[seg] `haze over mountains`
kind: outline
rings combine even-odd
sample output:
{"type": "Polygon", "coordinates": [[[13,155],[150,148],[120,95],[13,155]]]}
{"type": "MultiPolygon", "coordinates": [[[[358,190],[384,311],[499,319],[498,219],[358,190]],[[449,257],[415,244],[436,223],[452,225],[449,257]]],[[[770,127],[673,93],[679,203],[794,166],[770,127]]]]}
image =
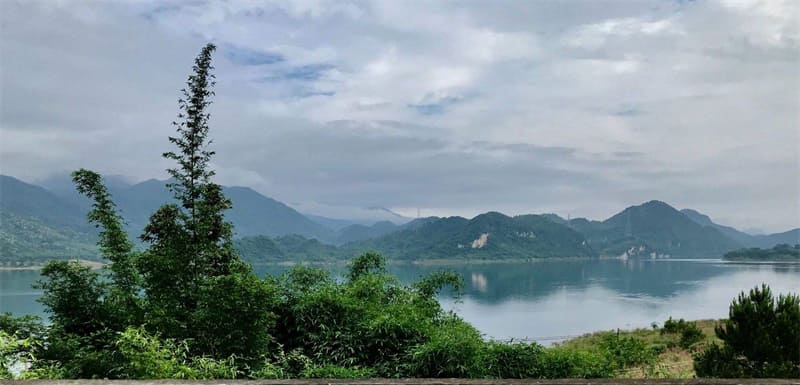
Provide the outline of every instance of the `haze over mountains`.
{"type": "MultiPolygon", "coordinates": [[[[382,208],[371,208],[385,213],[392,221],[369,222],[363,219],[339,219],[304,215],[292,208],[246,187],[224,187],[235,207],[226,214],[235,227],[238,246],[244,258],[252,262],[299,260],[325,260],[348,257],[367,250],[376,250],[393,259],[410,260],[439,259],[516,259],[560,257],[645,256],[718,257],[726,252],[743,247],[769,247],[783,243],[800,244],[800,229],[769,235],[753,235],[715,223],[707,216],[693,209],[677,210],[664,202],[654,201],[630,207],[601,222],[579,218],[568,220],[553,214],[510,216],[491,211],[469,219],[460,217],[408,219],[382,208]]],[[[97,254],[94,244],[96,230],[85,220],[89,202],[74,191],[66,178],[49,180],[44,187],[26,183],[9,176],[0,176],[0,260],[37,262],[61,258],[95,258],[97,254]]],[[[121,177],[109,177],[108,185],[133,237],[139,234],[155,209],[172,198],[163,181],[153,179],[132,185],[121,177]]]]}

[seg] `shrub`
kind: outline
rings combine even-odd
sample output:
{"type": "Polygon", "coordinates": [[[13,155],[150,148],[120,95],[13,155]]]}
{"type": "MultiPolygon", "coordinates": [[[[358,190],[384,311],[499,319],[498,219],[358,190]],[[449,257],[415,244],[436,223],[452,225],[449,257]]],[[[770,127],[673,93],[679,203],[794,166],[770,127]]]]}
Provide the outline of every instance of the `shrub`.
{"type": "Polygon", "coordinates": [[[703,352],[695,356],[695,370],[699,376],[708,377],[779,377],[800,378],[800,297],[794,294],[780,295],[776,301],[767,285],[751,289],[748,294],[743,292],[732,302],[729,312],[729,319],[715,329],[716,334],[723,342],[722,346],[712,345],[703,352]]]}
{"type": "Polygon", "coordinates": [[[664,326],[661,331],[661,335],[668,334],[679,334],[680,338],[678,344],[681,348],[688,349],[693,345],[701,341],[705,338],[705,335],[695,322],[688,322],[683,319],[675,320],[674,321],[671,316],[664,324],[664,326]]]}
{"type": "Polygon", "coordinates": [[[265,360],[258,365],[249,373],[249,377],[255,379],[283,379],[289,377],[285,370],[280,366],[275,364],[268,360],[265,360]]]}
{"type": "Polygon", "coordinates": [[[653,362],[657,358],[657,354],[653,347],[648,345],[642,340],[638,338],[630,336],[621,336],[609,333],[604,335],[600,343],[600,347],[608,358],[608,362],[616,369],[622,369],[639,364],[653,362]]]}
{"type": "Polygon", "coordinates": [[[544,350],[539,363],[539,378],[604,378],[613,377],[614,371],[607,358],[604,354],[592,351],[561,348],[556,347],[544,350]]]}
{"type": "Polygon", "coordinates": [[[470,325],[454,315],[446,317],[432,329],[430,340],[413,348],[406,360],[407,364],[405,375],[415,377],[472,377],[480,374],[479,361],[479,354],[484,344],[478,331],[470,325]]]}
{"type": "Polygon", "coordinates": [[[510,343],[488,342],[481,355],[480,368],[481,366],[483,376],[498,378],[537,378],[541,376],[540,362],[543,351],[542,347],[537,344],[528,344],[520,342],[516,343],[510,343]]]}
{"type": "Polygon", "coordinates": [[[225,358],[234,355],[238,357],[256,358],[266,354],[272,339],[271,332],[274,328],[276,316],[273,311],[277,306],[277,287],[260,279],[250,272],[245,272],[211,278],[201,287],[198,296],[198,307],[194,314],[197,338],[192,349],[215,358],[225,358]]]}
{"type": "Polygon", "coordinates": [[[185,345],[177,344],[170,340],[162,341],[146,332],[143,328],[128,328],[119,335],[116,345],[124,359],[124,363],[119,369],[120,377],[139,379],[173,378],[179,371],[179,367],[182,363],[179,357],[183,355],[186,349],[185,345]]]}

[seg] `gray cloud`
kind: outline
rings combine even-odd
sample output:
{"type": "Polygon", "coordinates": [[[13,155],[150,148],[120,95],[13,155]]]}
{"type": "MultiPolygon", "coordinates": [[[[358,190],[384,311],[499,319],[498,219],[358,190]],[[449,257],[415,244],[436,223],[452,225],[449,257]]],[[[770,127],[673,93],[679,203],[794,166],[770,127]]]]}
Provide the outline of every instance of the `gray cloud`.
{"type": "Polygon", "coordinates": [[[215,63],[218,80],[212,120],[216,167],[222,183],[252,186],[266,194],[313,212],[342,212],[343,207],[387,206],[410,215],[472,215],[492,209],[510,213],[547,212],[603,218],[628,205],[656,198],[706,212],[726,224],[777,231],[800,225],[799,101],[800,97],[800,11],[795,1],[720,1],[452,2],[210,2],[62,2],[0,1],[0,172],[34,181],[81,166],[137,178],[164,177],[165,162],[159,155],[167,149],[178,96],[197,50],[209,40],[221,47],[215,63]]]}

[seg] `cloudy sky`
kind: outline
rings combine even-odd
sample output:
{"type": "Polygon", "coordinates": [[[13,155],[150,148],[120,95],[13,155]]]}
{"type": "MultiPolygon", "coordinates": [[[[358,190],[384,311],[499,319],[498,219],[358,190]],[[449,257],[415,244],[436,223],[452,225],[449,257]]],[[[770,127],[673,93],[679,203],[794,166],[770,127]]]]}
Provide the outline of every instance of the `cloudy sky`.
{"type": "Polygon", "coordinates": [[[472,215],[492,209],[510,214],[549,212],[602,219],[630,205],[658,198],[678,208],[695,207],[723,224],[774,231],[800,226],[800,1],[516,1],[432,2],[410,1],[348,2],[338,1],[216,2],[1,0],[0,5],[0,172],[34,183],[82,166],[139,180],[164,177],[169,163],[162,159],[177,111],[177,100],[195,55],[207,41],[219,45],[215,58],[217,85],[211,128],[218,180],[225,185],[246,185],[308,213],[341,216],[358,207],[383,206],[407,215],[472,215]]]}

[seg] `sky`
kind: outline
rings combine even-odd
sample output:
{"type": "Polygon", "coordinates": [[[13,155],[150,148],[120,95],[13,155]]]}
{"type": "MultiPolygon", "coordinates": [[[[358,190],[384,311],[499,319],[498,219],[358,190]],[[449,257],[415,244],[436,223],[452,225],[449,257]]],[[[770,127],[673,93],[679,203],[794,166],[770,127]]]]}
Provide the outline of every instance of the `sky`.
{"type": "Polygon", "coordinates": [[[36,183],[81,167],[138,180],[165,178],[170,162],[163,159],[178,111],[177,102],[196,53],[209,41],[219,46],[214,59],[217,81],[210,125],[218,183],[247,186],[307,213],[346,218],[364,207],[385,207],[408,216],[471,216],[491,210],[509,214],[546,213],[604,219],[626,207],[655,199],[683,208],[695,208],[723,224],[760,231],[783,231],[800,225],[800,1],[702,1],[354,1],[27,1],[1,0],[0,5],[0,173],[36,183]]]}

